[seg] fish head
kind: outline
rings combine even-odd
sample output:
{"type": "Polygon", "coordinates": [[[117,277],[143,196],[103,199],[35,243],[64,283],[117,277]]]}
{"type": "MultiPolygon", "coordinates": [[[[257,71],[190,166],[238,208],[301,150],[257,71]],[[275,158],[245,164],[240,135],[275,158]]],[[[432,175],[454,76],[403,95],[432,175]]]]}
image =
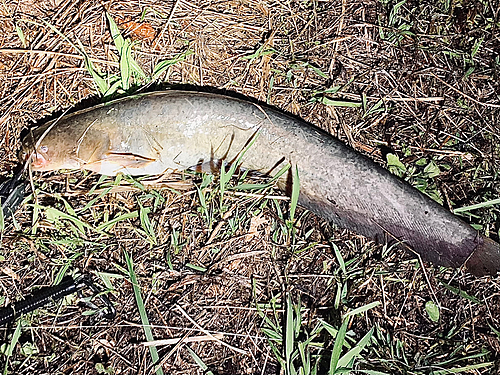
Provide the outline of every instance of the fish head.
{"type": "Polygon", "coordinates": [[[29,162],[33,171],[51,171],[61,169],[77,169],[81,167],[81,163],[75,156],[75,143],[70,141],[68,138],[56,131],[50,131],[46,125],[33,130],[23,139],[20,154],[20,160],[23,162],[29,162]]]}

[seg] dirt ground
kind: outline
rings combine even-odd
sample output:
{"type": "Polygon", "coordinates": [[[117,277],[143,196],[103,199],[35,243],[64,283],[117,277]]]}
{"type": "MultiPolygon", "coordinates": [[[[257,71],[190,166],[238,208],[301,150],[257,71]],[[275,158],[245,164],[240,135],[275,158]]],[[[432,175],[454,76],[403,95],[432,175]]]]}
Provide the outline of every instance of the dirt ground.
{"type": "MultiPolygon", "coordinates": [[[[500,370],[500,278],[492,277],[476,278],[465,271],[434,267],[401,250],[384,247],[354,233],[335,229],[314,215],[300,210],[296,243],[283,235],[283,213],[289,209],[289,200],[277,191],[266,191],[277,198],[271,201],[250,195],[226,196],[227,216],[215,211],[208,227],[196,188],[179,191],[144,192],[130,189],[97,197],[88,190],[110,181],[82,172],[33,174],[38,199],[28,201],[6,225],[1,241],[0,284],[4,306],[43,286],[52,285],[58,274],[78,270],[108,280],[113,289],[109,298],[116,304],[117,317],[112,321],[91,322],[74,300],[51,305],[23,318],[23,332],[4,368],[11,374],[148,374],[154,371],[123,253],[130,252],[155,340],[219,334],[222,342],[208,340],[156,346],[165,374],[200,374],[205,372],[189,353],[188,346],[216,374],[280,374],[280,366],[262,330],[266,324],[255,306],[267,306],[267,316],[274,316],[268,304],[274,299],[280,310],[288,293],[304,307],[304,327],[312,327],[320,318],[338,328],[340,313],[378,300],[382,304],[353,319],[348,329],[357,341],[374,326],[375,338],[355,365],[356,371],[378,371],[389,374],[444,374],[454,368],[454,373],[497,374],[500,370]],[[59,197],[80,213],[78,218],[92,226],[138,209],[139,205],[150,206],[155,240],[144,231],[138,217],[120,221],[105,236],[49,219],[45,207],[68,209],[59,197]],[[440,318],[433,322],[425,307],[430,300],[439,306],[440,318]],[[348,268],[342,273],[332,243],[337,246],[348,268]]],[[[17,163],[22,129],[74,107],[102,101],[97,85],[85,65],[83,50],[103,76],[119,75],[118,52],[111,36],[106,10],[132,42],[132,55],[148,76],[162,60],[178,60],[140,92],[181,84],[212,87],[244,94],[297,115],[322,128],[384,166],[390,153],[397,156],[405,167],[408,179],[451,210],[499,198],[500,134],[500,4],[497,0],[317,1],[224,0],[220,1],[3,1],[0,5],[0,173],[7,177],[17,163]]],[[[498,206],[486,205],[461,217],[498,242],[500,226],[498,206]]],[[[15,326],[0,330],[2,344],[10,344],[15,326]]],[[[199,176],[172,176],[172,180],[201,183],[199,176]]],[[[325,339],[325,346],[331,350],[332,342],[325,339]]],[[[4,350],[0,362],[7,362],[4,350]]]]}

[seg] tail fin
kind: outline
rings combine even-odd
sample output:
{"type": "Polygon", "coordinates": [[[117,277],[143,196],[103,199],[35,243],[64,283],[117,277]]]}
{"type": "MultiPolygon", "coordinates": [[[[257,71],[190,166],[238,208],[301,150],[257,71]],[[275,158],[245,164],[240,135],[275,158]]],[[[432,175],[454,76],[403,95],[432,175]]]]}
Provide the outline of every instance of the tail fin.
{"type": "Polygon", "coordinates": [[[495,275],[500,271],[500,244],[487,237],[481,236],[478,245],[465,264],[467,269],[476,276],[495,275]]]}

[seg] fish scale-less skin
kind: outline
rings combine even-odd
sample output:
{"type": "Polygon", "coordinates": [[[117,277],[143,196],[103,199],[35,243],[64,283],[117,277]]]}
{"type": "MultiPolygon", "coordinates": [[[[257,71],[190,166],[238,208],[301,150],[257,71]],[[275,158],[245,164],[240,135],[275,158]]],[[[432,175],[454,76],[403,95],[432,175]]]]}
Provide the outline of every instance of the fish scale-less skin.
{"type": "MultiPolygon", "coordinates": [[[[300,182],[300,204],[337,225],[379,240],[400,241],[429,261],[439,265],[460,267],[472,256],[471,272],[478,274],[494,273],[500,269],[500,252],[498,244],[480,235],[471,227],[432,200],[370,160],[320,129],[297,118],[267,106],[216,94],[184,91],[166,91],[130,97],[69,115],[39,128],[34,132],[35,140],[49,127],[53,127],[38,145],[49,149],[44,156],[46,163],[40,170],[50,170],[62,168],[84,168],[111,175],[121,172],[133,175],[158,174],[168,169],[183,169],[215,159],[234,161],[249,142],[255,140],[242,159],[242,167],[272,174],[286,163],[298,166],[300,182]],[[483,253],[493,259],[484,259],[483,253]]],[[[26,139],[24,143],[25,152],[31,153],[33,141],[26,139]]]]}

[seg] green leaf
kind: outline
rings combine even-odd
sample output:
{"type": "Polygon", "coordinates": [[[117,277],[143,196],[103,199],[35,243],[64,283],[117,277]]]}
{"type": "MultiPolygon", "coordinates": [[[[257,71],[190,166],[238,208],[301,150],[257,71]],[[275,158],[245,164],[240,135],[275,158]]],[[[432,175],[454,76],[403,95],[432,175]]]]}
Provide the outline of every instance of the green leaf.
{"type": "Polygon", "coordinates": [[[120,50],[119,48],[120,60],[119,62],[120,66],[121,85],[123,90],[127,90],[130,88],[131,76],[132,75],[130,65],[131,51],[131,47],[130,43],[126,43],[120,50]]]}
{"type": "Polygon", "coordinates": [[[120,58],[119,64],[120,68],[121,83],[122,89],[127,90],[130,88],[132,77],[133,75],[147,81],[147,76],[132,56],[132,46],[129,39],[124,39],[116,23],[109,13],[106,13],[110,28],[110,32],[114,43],[118,51],[120,58]]]}
{"type": "Polygon", "coordinates": [[[0,206],[0,234],[3,234],[5,228],[5,224],[4,217],[3,207],[0,206]]]}
{"type": "Polygon", "coordinates": [[[111,35],[116,47],[119,51],[123,49],[125,47],[126,43],[117,25],[114,20],[108,12],[106,12],[106,16],[108,20],[110,28],[110,31],[111,35]]]}
{"type": "Polygon", "coordinates": [[[439,320],[440,315],[439,308],[433,301],[428,301],[425,306],[426,311],[431,321],[436,322],[440,321],[439,320]]]}
{"type": "Polygon", "coordinates": [[[490,324],[488,323],[489,326],[492,330],[497,336],[500,340],[500,331],[496,329],[490,324]]]}
{"type": "Polygon", "coordinates": [[[474,58],[477,53],[479,50],[484,39],[484,37],[481,38],[475,41],[473,48],[471,52],[471,58],[474,58]]]}
{"type": "Polygon", "coordinates": [[[117,223],[125,220],[137,218],[139,216],[139,212],[137,210],[132,212],[123,214],[117,217],[99,225],[97,228],[97,231],[101,231],[104,232],[108,230],[117,223]]]}
{"type": "Polygon", "coordinates": [[[274,185],[275,182],[291,168],[291,164],[285,164],[276,175],[273,176],[273,177],[268,183],[264,184],[247,184],[243,183],[238,185],[231,188],[233,190],[261,190],[274,185]]]}
{"type": "Polygon", "coordinates": [[[346,269],[344,260],[341,253],[336,244],[332,243],[331,244],[331,245],[334,250],[335,255],[338,261],[343,274],[346,274],[346,269]]]}
{"type": "Polygon", "coordinates": [[[35,343],[27,342],[23,344],[20,351],[21,354],[27,357],[30,357],[39,353],[39,350],[35,343]]]}
{"type": "Polygon", "coordinates": [[[276,52],[273,48],[269,48],[265,50],[264,49],[265,45],[263,45],[257,49],[257,51],[252,54],[245,56],[241,57],[242,60],[253,60],[258,58],[264,56],[275,53],[276,52]]]}
{"type": "Polygon", "coordinates": [[[101,232],[99,228],[95,228],[88,224],[82,221],[76,217],[63,212],[55,208],[51,207],[47,207],[45,213],[46,217],[48,221],[55,222],[60,219],[67,220],[74,224],[83,235],[84,233],[84,228],[97,232],[101,232]]]}
{"type": "Polygon", "coordinates": [[[399,159],[397,155],[390,153],[388,153],[386,157],[389,170],[391,171],[391,173],[395,174],[401,177],[403,173],[405,173],[407,170],[405,166],[399,159]]]}
{"type": "Polygon", "coordinates": [[[273,329],[267,328],[261,328],[262,332],[268,336],[269,338],[270,339],[276,341],[281,342],[282,338],[282,336],[280,333],[273,329]]]}
{"type": "Polygon", "coordinates": [[[304,66],[303,67],[312,69],[316,74],[323,78],[328,79],[329,77],[328,75],[323,72],[318,68],[311,64],[307,62],[304,63],[300,65],[304,66]]]}
{"type": "Polygon", "coordinates": [[[424,169],[424,174],[429,178],[433,178],[438,176],[441,172],[439,166],[433,161],[431,161],[424,169]]]}
{"type": "Polygon", "coordinates": [[[83,254],[80,252],[73,254],[70,258],[66,259],[64,266],[59,270],[56,276],[54,281],[54,285],[58,285],[62,280],[66,274],[69,268],[73,262],[75,260],[83,254]]]}
{"type": "Polygon", "coordinates": [[[138,201],[139,209],[139,216],[142,228],[143,228],[146,233],[151,244],[152,245],[157,245],[157,241],[153,223],[150,221],[149,216],[148,216],[151,211],[152,210],[148,207],[144,207],[141,203],[139,199],[138,201]]]}

